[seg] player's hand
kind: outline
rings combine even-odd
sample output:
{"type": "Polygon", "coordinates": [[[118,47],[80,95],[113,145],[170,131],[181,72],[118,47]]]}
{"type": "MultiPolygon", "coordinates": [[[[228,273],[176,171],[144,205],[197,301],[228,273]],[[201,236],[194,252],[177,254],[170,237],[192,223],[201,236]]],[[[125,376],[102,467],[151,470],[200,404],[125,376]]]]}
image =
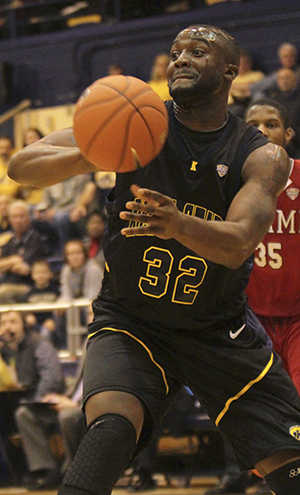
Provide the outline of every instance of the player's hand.
{"type": "Polygon", "coordinates": [[[121,232],[124,235],[154,235],[160,238],[165,239],[176,237],[176,233],[180,227],[182,219],[182,214],[177,208],[173,200],[169,197],[158,192],[143,188],[141,188],[137,185],[131,185],[131,193],[142,202],[130,201],[126,203],[126,208],[131,211],[124,211],[120,212],[120,219],[135,223],[135,226],[130,226],[122,229],[121,232]]]}
{"type": "Polygon", "coordinates": [[[53,393],[49,393],[43,397],[42,402],[48,403],[50,405],[52,409],[56,410],[58,412],[67,408],[71,407],[75,407],[76,405],[71,399],[64,395],[57,394],[53,393]]]}

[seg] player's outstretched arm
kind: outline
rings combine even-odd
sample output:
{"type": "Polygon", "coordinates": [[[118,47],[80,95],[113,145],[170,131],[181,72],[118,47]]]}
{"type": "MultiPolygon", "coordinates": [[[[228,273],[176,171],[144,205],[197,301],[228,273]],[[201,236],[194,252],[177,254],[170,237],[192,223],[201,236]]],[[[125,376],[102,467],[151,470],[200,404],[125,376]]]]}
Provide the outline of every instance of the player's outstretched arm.
{"type": "Polygon", "coordinates": [[[38,187],[45,187],[62,181],[77,175],[91,172],[96,170],[94,166],[83,157],[75,142],[72,127],[54,132],[43,138],[37,142],[24,148],[12,156],[8,169],[8,176],[17,182],[38,187]]]}
{"type": "Polygon", "coordinates": [[[184,214],[178,210],[172,198],[163,195],[155,191],[132,186],[132,192],[134,196],[141,199],[142,203],[138,205],[139,212],[135,211],[138,203],[131,201],[126,204],[129,211],[120,212],[120,219],[137,222],[138,227],[127,227],[122,230],[122,235],[132,235],[151,234],[164,239],[173,238],[193,251],[200,257],[236,270],[253,252],[266,233],[273,220],[275,214],[277,197],[284,188],[288,178],[290,166],[288,155],[282,148],[272,144],[268,144],[251,153],[245,162],[242,173],[242,177],[244,184],[233,200],[224,222],[216,221],[207,221],[184,214]]]}

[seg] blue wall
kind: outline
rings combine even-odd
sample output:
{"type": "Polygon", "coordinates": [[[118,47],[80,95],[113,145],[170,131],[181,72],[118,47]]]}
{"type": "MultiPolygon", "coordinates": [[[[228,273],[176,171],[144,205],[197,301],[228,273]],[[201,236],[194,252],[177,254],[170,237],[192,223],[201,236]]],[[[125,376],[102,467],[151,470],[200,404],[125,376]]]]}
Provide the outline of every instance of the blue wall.
{"type": "Polygon", "coordinates": [[[228,1],[188,12],[121,22],[112,25],[102,24],[81,25],[61,32],[28,36],[16,39],[0,41],[0,62],[7,62],[13,66],[13,103],[19,102],[22,98],[29,98],[35,107],[60,105],[75,102],[83,89],[97,78],[105,76],[109,63],[117,62],[124,66],[128,74],[147,80],[153,60],[156,54],[163,51],[169,51],[170,45],[177,32],[191,24],[201,23],[217,25],[224,28],[234,35],[241,46],[252,53],[256,62],[256,67],[268,73],[277,68],[277,46],[284,41],[294,42],[300,50],[300,0],[286,0],[283,5],[282,0],[253,0],[251,1],[228,1]]]}

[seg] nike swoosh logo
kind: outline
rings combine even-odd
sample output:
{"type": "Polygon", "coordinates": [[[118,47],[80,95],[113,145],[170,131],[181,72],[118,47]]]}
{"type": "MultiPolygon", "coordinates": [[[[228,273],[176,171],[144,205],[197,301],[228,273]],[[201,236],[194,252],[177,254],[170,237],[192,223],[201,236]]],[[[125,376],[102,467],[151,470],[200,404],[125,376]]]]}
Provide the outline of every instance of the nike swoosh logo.
{"type": "Polygon", "coordinates": [[[231,339],[236,339],[241,332],[242,332],[246,325],[245,323],[241,328],[234,332],[232,331],[229,332],[229,335],[231,339]]]}

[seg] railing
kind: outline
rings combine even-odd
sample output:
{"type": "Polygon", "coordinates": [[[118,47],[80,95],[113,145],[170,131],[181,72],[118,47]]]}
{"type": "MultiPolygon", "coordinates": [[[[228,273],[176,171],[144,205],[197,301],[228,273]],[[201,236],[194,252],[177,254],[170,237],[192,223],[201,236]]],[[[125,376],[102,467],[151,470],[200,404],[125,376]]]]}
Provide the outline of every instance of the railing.
{"type": "Polygon", "coordinates": [[[67,348],[66,352],[62,353],[66,357],[74,358],[81,354],[82,350],[82,336],[87,334],[87,326],[81,326],[80,310],[83,308],[89,308],[92,301],[84,298],[79,298],[71,301],[59,301],[51,303],[25,303],[0,305],[0,313],[10,311],[33,312],[42,312],[60,310],[66,310],[66,324],[67,344],[67,348]]]}
{"type": "Polygon", "coordinates": [[[19,103],[19,104],[0,115],[0,125],[4,123],[12,118],[19,113],[31,107],[31,101],[28,99],[24,99],[24,100],[19,103]]]}

